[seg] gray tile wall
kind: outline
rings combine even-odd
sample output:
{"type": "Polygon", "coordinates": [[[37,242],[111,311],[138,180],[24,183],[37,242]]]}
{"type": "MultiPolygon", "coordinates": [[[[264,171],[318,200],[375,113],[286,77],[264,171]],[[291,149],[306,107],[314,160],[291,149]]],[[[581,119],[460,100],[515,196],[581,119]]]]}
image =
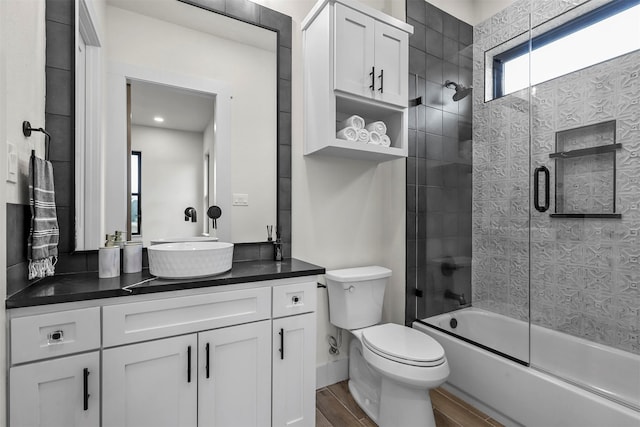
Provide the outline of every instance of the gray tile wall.
{"type": "Polygon", "coordinates": [[[407,228],[406,243],[407,263],[406,322],[457,309],[458,302],[443,299],[445,288],[464,294],[468,302],[471,298],[471,270],[469,262],[471,255],[471,132],[472,104],[470,96],[458,102],[451,100],[455,90],[444,87],[444,81],[449,80],[468,86],[472,84],[473,28],[423,0],[407,0],[407,22],[415,28],[409,42],[409,99],[421,97],[423,104],[409,108],[409,155],[407,161],[407,228]],[[458,268],[452,271],[442,271],[442,264],[456,259],[458,268]],[[422,293],[422,297],[416,297],[416,290],[422,293]]]}
{"type": "MultiPolygon", "coordinates": [[[[58,221],[60,230],[59,258],[56,268],[56,274],[89,271],[97,271],[97,251],[74,252],[74,188],[74,119],[75,115],[74,94],[74,2],[70,0],[46,0],[46,99],[44,124],[32,123],[34,127],[44,126],[52,135],[50,159],[53,163],[58,221]]],[[[291,17],[246,0],[191,0],[185,2],[278,32],[278,132],[277,136],[278,150],[278,217],[283,243],[283,253],[286,258],[291,257],[291,23],[291,17]]],[[[7,278],[9,295],[29,285],[27,278],[27,262],[26,243],[29,230],[30,212],[28,206],[7,204],[7,278]]],[[[270,245],[258,243],[238,245],[233,255],[240,260],[269,259],[273,256],[270,245]]]]}
{"type": "MultiPolygon", "coordinates": [[[[473,297],[475,306],[524,320],[529,318],[529,285],[531,321],[535,324],[632,352],[640,353],[640,204],[640,182],[637,178],[640,168],[640,103],[640,52],[634,52],[538,85],[531,98],[527,90],[484,103],[485,76],[484,51],[508,40],[527,28],[530,14],[534,27],[558,16],[574,16],[604,3],[600,0],[551,2],[522,0],[475,27],[474,65],[473,170],[473,297]],[[616,119],[616,142],[622,143],[623,149],[617,152],[617,204],[622,220],[574,219],[554,219],[533,209],[530,202],[531,170],[545,164],[551,171],[552,183],[555,177],[555,163],[547,156],[555,150],[555,132],[616,119]]],[[[598,164],[586,162],[583,180],[594,181],[598,174],[598,164]]]]}

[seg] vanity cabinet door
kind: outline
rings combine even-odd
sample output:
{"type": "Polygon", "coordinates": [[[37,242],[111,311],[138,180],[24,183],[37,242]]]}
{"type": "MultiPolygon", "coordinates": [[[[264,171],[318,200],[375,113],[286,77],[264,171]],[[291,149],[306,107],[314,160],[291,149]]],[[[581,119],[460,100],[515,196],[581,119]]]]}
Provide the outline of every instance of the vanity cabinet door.
{"type": "Polygon", "coordinates": [[[32,427],[49,426],[53,427],[62,426],[68,427],[79,426],[99,426],[100,390],[99,351],[90,353],[28,364],[10,368],[10,425],[14,427],[28,426],[32,427]]]}
{"type": "Polygon", "coordinates": [[[273,408],[273,427],[286,426],[313,426],[315,422],[316,322],[315,312],[302,315],[293,316],[273,320],[273,356],[273,364],[272,393],[274,397],[273,408]]]}
{"type": "Polygon", "coordinates": [[[373,97],[374,91],[370,86],[375,80],[375,75],[371,74],[374,66],[374,19],[341,4],[335,4],[336,19],[335,24],[335,58],[335,89],[357,95],[368,97],[373,97]]]}
{"type": "Polygon", "coordinates": [[[103,350],[103,427],[137,426],[160,427],[164,426],[197,427],[197,334],[188,335],[103,350]]]}
{"type": "Polygon", "coordinates": [[[198,333],[199,356],[198,415],[199,427],[224,426],[262,427],[271,425],[271,344],[270,340],[271,320],[256,322],[198,333]]]}
{"type": "Polygon", "coordinates": [[[408,106],[408,84],[407,80],[408,70],[408,38],[407,33],[385,23],[376,21],[375,26],[375,41],[376,99],[403,107],[408,106]]]}

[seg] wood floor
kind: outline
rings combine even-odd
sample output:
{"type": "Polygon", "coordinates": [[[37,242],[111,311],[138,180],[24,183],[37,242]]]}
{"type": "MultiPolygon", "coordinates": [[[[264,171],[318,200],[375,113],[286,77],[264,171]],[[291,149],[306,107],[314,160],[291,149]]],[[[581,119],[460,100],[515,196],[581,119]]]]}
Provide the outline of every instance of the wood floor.
{"type": "MultiPolygon", "coordinates": [[[[375,427],[376,425],[362,410],[353,399],[348,389],[347,380],[339,383],[317,390],[316,399],[316,427],[337,427],[364,426],[375,427]]],[[[502,425],[477,409],[443,389],[438,388],[430,392],[437,427],[498,427],[502,425]]]]}

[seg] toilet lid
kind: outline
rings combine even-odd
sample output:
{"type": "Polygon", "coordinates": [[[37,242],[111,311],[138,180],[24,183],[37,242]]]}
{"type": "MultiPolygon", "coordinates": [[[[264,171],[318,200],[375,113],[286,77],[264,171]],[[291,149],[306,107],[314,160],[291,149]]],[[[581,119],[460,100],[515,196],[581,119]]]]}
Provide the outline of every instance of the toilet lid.
{"type": "Polygon", "coordinates": [[[419,366],[432,366],[440,364],[444,358],[444,350],[440,344],[433,338],[423,333],[408,327],[389,323],[368,328],[362,331],[363,341],[368,348],[382,356],[402,363],[419,366]]]}

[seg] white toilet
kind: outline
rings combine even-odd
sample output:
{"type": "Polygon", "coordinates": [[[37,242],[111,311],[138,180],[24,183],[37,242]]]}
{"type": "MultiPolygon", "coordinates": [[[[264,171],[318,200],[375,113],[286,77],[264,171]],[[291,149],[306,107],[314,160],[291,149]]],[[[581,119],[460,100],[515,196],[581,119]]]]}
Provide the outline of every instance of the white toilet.
{"type": "Polygon", "coordinates": [[[449,374],[449,367],[442,347],[432,338],[416,330],[397,324],[378,324],[381,320],[383,299],[387,280],[391,275],[391,270],[377,266],[364,267],[327,271],[325,275],[329,298],[330,322],[337,327],[349,330],[355,339],[351,339],[349,366],[349,389],[355,400],[371,419],[381,427],[395,427],[436,426],[428,390],[437,387],[445,381],[449,374]]]}

